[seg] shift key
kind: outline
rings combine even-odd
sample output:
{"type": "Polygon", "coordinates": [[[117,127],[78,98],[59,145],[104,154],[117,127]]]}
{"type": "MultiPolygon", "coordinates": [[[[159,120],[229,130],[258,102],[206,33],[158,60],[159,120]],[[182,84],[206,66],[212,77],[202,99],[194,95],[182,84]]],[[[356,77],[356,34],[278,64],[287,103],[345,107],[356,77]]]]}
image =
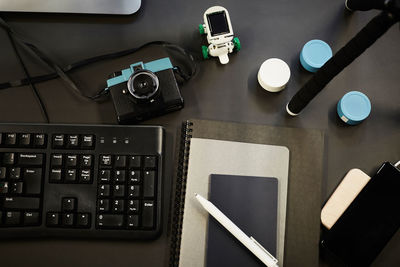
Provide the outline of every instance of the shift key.
{"type": "Polygon", "coordinates": [[[18,153],[18,164],[23,165],[42,165],[43,163],[43,154],[24,153],[20,153],[19,155],[18,153]]]}
{"type": "Polygon", "coordinates": [[[40,205],[40,198],[22,197],[5,197],[3,203],[3,208],[8,209],[19,209],[23,210],[28,209],[39,209],[40,205]]]}

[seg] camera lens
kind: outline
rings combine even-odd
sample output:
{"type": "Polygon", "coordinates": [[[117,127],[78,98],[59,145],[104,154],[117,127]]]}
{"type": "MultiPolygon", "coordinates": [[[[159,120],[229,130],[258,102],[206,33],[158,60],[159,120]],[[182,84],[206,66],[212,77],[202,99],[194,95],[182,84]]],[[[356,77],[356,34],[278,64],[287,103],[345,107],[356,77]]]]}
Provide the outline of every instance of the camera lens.
{"type": "Polygon", "coordinates": [[[157,76],[153,72],[146,70],[141,70],[131,75],[128,81],[128,89],[132,96],[140,100],[148,100],[152,98],[158,91],[159,87],[159,81],[157,76]]]}

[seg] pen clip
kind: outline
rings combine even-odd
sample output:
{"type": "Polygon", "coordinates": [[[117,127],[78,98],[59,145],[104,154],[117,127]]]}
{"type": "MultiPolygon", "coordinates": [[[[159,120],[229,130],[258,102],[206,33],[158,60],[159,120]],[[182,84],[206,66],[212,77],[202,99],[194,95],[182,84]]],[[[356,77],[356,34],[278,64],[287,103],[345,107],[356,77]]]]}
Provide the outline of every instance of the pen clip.
{"type": "Polygon", "coordinates": [[[250,239],[259,247],[267,254],[268,254],[275,263],[279,262],[278,261],[274,256],[270,254],[268,250],[266,249],[258,242],[251,236],[250,235],[250,239]]]}

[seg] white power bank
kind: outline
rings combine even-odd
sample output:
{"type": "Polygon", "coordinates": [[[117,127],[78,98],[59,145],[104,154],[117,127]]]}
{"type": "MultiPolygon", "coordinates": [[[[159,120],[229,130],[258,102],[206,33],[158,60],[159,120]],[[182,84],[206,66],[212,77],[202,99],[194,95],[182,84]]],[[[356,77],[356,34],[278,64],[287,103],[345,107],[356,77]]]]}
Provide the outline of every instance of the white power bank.
{"type": "Polygon", "coordinates": [[[371,178],[369,176],[359,169],[351,169],[346,175],[331,196],[322,209],[321,214],[321,222],[327,229],[331,229],[331,228],[361,191],[371,178]]]}

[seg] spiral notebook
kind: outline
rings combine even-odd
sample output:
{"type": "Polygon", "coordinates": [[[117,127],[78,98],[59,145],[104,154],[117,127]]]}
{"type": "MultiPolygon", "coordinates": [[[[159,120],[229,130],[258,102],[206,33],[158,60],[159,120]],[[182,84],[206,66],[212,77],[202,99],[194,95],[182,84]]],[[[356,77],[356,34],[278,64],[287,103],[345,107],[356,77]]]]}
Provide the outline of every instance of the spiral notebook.
{"type": "Polygon", "coordinates": [[[217,174],[251,176],[274,177],[278,179],[278,190],[279,194],[277,206],[278,211],[276,233],[275,239],[277,245],[275,249],[277,252],[276,256],[280,262],[283,262],[284,250],[284,240],[286,221],[286,211],[288,182],[289,150],[283,146],[268,145],[200,138],[191,138],[186,186],[183,212],[184,216],[182,224],[179,266],[201,267],[205,266],[205,258],[207,247],[207,226],[208,214],[199,204],[194,195],[197,193],[203,196],[208,196],[210,187],[210,174],[217,174]]]}
{"type": "MultiPolygon", "coordinates": [[[[181,144],[177,177],[175,183],[175,191],[174,210],[172,216],[172,230],[170,252],[170,266],[191,266],[197,262],[198,256],[192,258],[186,253],[181,253],[181,244],[196,244],[197,240],[182,236],[184,221],[188,219],[191,215],[184,215],[186,194],[190,180],[188,176],[188,165],[191,158],[198,156],[196,152],[191,151],[191,139],[209,139],[285,147],[290,151],[290,161],[288,171],[288,187],[285,231],[284,232],[284,251],[283,266],[318,266],[319,258],[319,236],[320,224],[319,217],[321,201],[321,183],[323,162],[324,134],[319,130],[301,129],[249,124],[202,120],[191,120],[183,123],[182,129],[181,144]],[[188,263],[185,265],[180,265],[180,263],[188,263]]],[[[190,255],[198,254],[205,259],[205,247],[193,246],[196,251],[190,255]]],[[[260,176],[277,177],[274,175],[264,175],[260,176]]]]}

